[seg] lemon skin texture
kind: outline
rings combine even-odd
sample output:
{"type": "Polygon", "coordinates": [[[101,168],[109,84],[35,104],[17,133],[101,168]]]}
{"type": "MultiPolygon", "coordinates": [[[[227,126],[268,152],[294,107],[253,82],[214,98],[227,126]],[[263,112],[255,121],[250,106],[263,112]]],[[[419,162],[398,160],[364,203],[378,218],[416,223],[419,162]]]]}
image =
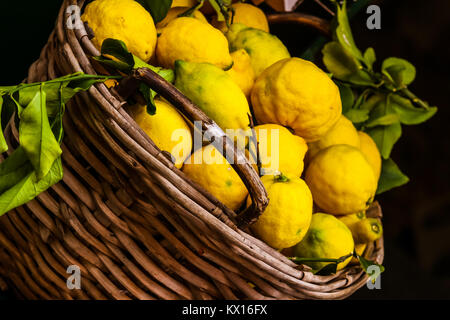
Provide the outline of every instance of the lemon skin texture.
{"type": "Polygon", "coordinates": [[[171,21],[163,29],[161,34],[158,39],[158,43],[156,49],[156,55],[158,63],[163,67],[173,69],[176,60],[180,60],[199,63],[210,63],[215,65],[222,69],[228,69],[232,67],[232,59],[230,54],[226,37],[217,29],[208,24],[191,17],[180,17],[171,21]]]}
{"type": "Polygon", "coordinates": [[[186,62],[178,60],[175,67],[176,79],[175,86],[200,108],[224,130],[229,129],[241,129],[246,130],[249,125],[248,115],[250,111],[247,99],[242,91],[239,87],[226,72],[211,64],[186,62]]]}
{"type": "Polygon", "coordinates": [[[143,8],[139,3],[133,0],[95,0],[87,5],[81,19],[88,23],[89,27],[93,30],[95,37],[91,40],[97,49],[100,50],[104,39],[111,38],[121,40],[125,43],[129,51],[144,61],[149,61],[153,55],[155,50],[157,39],[157,35],[155,25],[150,13],[143,8]]]}
{"type": "Polygon", "coordinates": [[[214,196],[226,206],[232,210],[237,210],[245,202],[248,192],[244,184],[238,175],[231,166],[215,147],[211,144],[200,149],[196,150],[186,162],[182,170],[188,177],[197,183],[214,196]],[[196,159],[200,159],[200,163],[196,163],[196,159]]]}
{"type": "MultiPolygon", "coordinates": [[[[304,181],[298,177],[287,175],[277,176],[265,175],[261,179],[267,191],[270,201],[265,211],[252,226],[252,230],[256,236],[277,250],[291,247],[303,239],[310,225],[312,214],[312,198],[310,190],[304,181]]],[[[247,205],[251,205],[251,200],[248,198],[247,205]]]]}
{"type": "MultiPolygon", "coordinates": [[[[162,33],[162,30],[172,21],[177,18],[181,14],[185,12],[191,8],[188,7],[172,7],[168,12],[166,16],[163,20],[156,24],[156,26],[158,34],[162,33]]],[[[194,12],[192,17],[196,19],[205,23],[209,23],[205,17],[200,11],[196,10],[194,12]]]]}
{"type": "Polygon", "coordinates": [[[311,158],[315,155],[321,150],[327,147],[334,145],[341,144],[345,144],[360,148],[360,139],[357,131],[352,122],[345,117],[346,116],[341,115],[336,123],[320,140],[313,142],[308,145],[309,146],[308,157],[311,158]]]}
{"type": "Polygon", "coordinates": [[[255,80],[255,75],[253,69],[251,65],[251,58],[245,50],[241,49],[233,52],[231,54],[233,61],[233,67],[227,71],[228,74],[233,80],[241,89],[247,98],[249,99],[251,91],[253,87],[255,80]]]}
{"type": "MultiPolygon", "coordinates": [[[[269,26],[267,18],[263,11],[259,8],[253,5],[246,3],[235,3],[231,6],[234,8],[235,12],[233,20],[233,23],[237,23],[245,25],[249,27],[261,30],[269,33],[269,26]]],[[[224,32],[228,31],[228,27],[224,21],[217,21],[217,16],[213,16],[212,25],[224,32]]],[[[230,24],[231,22],[231,16],[230,18],[230,24]]]]}
{"type": "Polygon", "coordinates": [[[341,114],[342,106],[338,88],[326,73],[310,62],[299,58],[289,58],[277,62],[264,71],[257,79],[252,90],[251,99],[255,116],[259,123],[276,123],[292,129],[295,134],[303,138],[308,142],[312,142],[318,140],[330,130],[338,120],[341,114]]]}
{"type": "Polygon", "coordinates": [[[230,44],[230,49],[232,52],[240,49],[245,49],[251,58],[252,66],[257,77],[267,68],[276,62],[290,57],[289,51],[277,37],[271,34],[261,30],[248,27],[242,24],[237,24],[235,23],[231,25],[230,30],[226,33],[230,44]]]}
{"type": "Polygon", "coordinates": [[[364,156],[358,148],[347,145],[335,145],[322,150],[313,158],[306,171],[305,179],[312,192],[314,200],[318,207],[328,213],[339,215],[351,214],[356,212],[365,211],[373,200],[377,187],[377,182],[372,168],[364,156]]]}
{"type": "MultiPolygon", "coordinates": [[[[308,147],[304,139],[292,134],[287,128],[274,124],[265,124],[256,126],[254,128],[256,134],[256,138],[259,143],[259,151],[261,162],[262,174],[273,174],[271,175],[282,173],[300,177],[304,168],[304,164],[303,160],[308,149],[308,147]],[[278,153],[278,162],[277,160],[277,155],[272,153],[278,153]]],[[[252,148],[254,150],[254,144],[251,144],[252,148]]]]}
{"type": "MultiPolygon", "coordinates": [[[[323,213],[316,213],[312,215],[311,225],[308,232],[301,242],[296,245],[293,249],[294,255],[301,258],[334,259],[338,259],[349,254],[353,253],[354,248],[354,244],[351,232],[344,223],[340,221],[335,217],[331,215],[323,213]]],[[[316,270],[320,269],[326,266],[330,262],[306,262],[307,265],[316,270]]],[[[351,257],[338,264],[337,270],[341,270],[351,261],[351,257]]]]}
{"type": "Polygon", "coordinates": [[[176,167],[181,168],[185,160],[191,153],[193,143],[191,131],[189,126],[186,122],[181,114],[171,105],[167,102],[159,99],[155,99],[156,113],[153,115],[148,114],[146,110],[146,106],[136,105],[129,107],[129,112],[135,121],[152,140],[159,149],[171,153],[176,167]]]}
{"type": "Polygon", "coordinates": [[[361,131],[357,131],[360,139],[360,149],[367,159],[371,165],[374,171],[375,175],[378,180],[380,176],[382,164],[381,156],[377,146],[373,139],[369,135],[361,131]]]}

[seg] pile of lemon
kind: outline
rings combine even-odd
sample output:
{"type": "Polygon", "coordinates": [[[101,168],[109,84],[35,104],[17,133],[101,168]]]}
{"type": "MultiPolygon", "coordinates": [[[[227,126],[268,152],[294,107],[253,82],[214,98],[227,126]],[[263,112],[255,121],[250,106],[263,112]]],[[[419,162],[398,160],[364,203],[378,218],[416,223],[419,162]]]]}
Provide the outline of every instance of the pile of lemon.
{"type": "MultiPolygon", "coordinates": [[[[214,16],[207,18],[200,9],[184,16],[198,1],[175,1],[164,20],[155,24],[150,14],[135,0],[95,0],[87,5],[82,18],[94,32],[93,42],[99,49],[106,38],[123,40],[131,53],[153,65],[173,69],[175,73],[175,86],[199,107],[223,129],[249,129],[249,113],[257,122],[254,132],[260,148],[270,150],[273,135],[277,138],[277,170],[272,170],[274,155],[266,152],[260,154],[262,181],[267,190],[270,202],[266,210],[251,228],[252,233],[277,250],[288,248],[295,256],[314,259],[335,259],[351,254],[355,249],[361,255],[367,243],[381,237],[382,228],[379,220],[365,217],[364,213],[374,199],[381,167],[381,159],[376,144],[366,133],[357,131],[351,122],[343,116],[339,89],[325,72],[309,61],[293,57],[280,39],[270,33],[267,18],[262,10],[250,4],[236,2],[232,5],[234,14],[232,23],[219,22],[214,16]]],[[[144,106],[137,105],[129,107],[129,112],[160,149],[172,153],[174,165],[234,211],[244,210],[251,202],[246,188],[233,168],[210,143],[193,150],[192,125],[174,107],[161,98],[156,98],[156,115],[148,115],[144,106]]],[[[312,268],[320,268],[325,262],[309,262],[312,268]]],[[[351,257],[337,266],[339,270],[351,261],[351,257]]]]}

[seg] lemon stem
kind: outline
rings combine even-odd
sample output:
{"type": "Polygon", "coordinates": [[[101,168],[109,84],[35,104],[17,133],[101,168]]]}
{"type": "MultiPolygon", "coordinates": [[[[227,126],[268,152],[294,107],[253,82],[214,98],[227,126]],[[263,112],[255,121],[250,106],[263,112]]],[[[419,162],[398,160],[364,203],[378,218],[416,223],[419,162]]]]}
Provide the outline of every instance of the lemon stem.
{"type": "Polygon", "coordinates": [[[289,180],[289,178],[281,173],[278,175],[274,177],[276,178],[274,178],[276,182],[288,182],[289,180]]]}
{"type": "Polygon", "coordinates": [[[290,259],[292,261],[300,263],[311,262],[326,262],[339,263],[343,262],[354,255],[351,252],[350,254],[343,256],[337,259],[327,258],[311,258],[291,257],[287,258],[290,259]]]}

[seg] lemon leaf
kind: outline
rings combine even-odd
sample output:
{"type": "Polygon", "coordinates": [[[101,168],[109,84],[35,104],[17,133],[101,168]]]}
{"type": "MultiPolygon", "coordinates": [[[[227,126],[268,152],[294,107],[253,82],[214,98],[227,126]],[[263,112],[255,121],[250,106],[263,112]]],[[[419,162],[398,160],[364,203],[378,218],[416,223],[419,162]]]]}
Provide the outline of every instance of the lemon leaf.
{"type": "Polygon", "coordinates": [[[391,94],[391,104],[393,108],[397,114],[399,118],[400,122],[406,125],[416,125],[422,123],[426,121],[435,115],[437,111],[437,107],[430,107],[427,109],[420,108],[416,108],[409,99],[404,98],[397,94],[391,94]]]}
{"type": "Polygon", "coordinates": [[[173,1],[171,0],[134,0],[143,6],[151,15],[153,19],[155,24],[163,20],[166,16],[171,7],[173,1]]]}
{"type": "Polygon", "coordinates": [[[382,168],[380,178],[378,184],[378,188],[376,193],[377,195],[392,189],[403,185],[409,182],[409,178],[400,170],[393,160],[389,158],[382,161],[382,168]]]}
{"type": "Polygon", "coordinates": [[[414,81],[416,75],[416,71],[415,67],[411,63],[404,59],[393,57],[391,57],[384,60],[382,64],[382,72],[390,77],[397,86],[404,86],[408,85],[414,81]]]}
{"type": "MultiPolygon", "coordinates": [[[[4,137],[3,132],[2,125],[0,121],[0,153],[2,153],[8,150],[8,146],[4,137]]],[[[3,98],[4,97],[0,96],[0,120],[1,118],[3,103],[3,98]]]]}

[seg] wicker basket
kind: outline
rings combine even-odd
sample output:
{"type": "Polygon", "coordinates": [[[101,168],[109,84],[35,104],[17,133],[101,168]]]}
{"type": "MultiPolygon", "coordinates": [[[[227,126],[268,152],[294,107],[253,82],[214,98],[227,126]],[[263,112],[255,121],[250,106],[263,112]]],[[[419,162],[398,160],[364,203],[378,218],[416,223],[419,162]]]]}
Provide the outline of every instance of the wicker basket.
{"type": "MultiPolygon", "coordinates": [[[[258,176],[248,163],[234,166],[246,185],[256,205],[246,216],[238,216],[184,176],[140,129],[123,108],[125,101],[118,93],[101,83],[94,86],[86,93],[79,94],[69,103],[64,120],[65,136],[63,150],[64,177],[62,181],[27,204],[12,211],[0,218],[0,284],[6,283],[19,297],[30,299],[339,299],[347,297],[366,283],[367,277],[360,267],[349,267],[331,276],[315,276],[304,267],[297,265],[278,252],[252,236],[244,226],[258,216],[267,204],[267,197],[258,176]],[[78,265],[81,271],[81,289],[69,290],[66,282],[69,275],[66,268],[71,265],[78,265]]],[[[42,81],[79,71],[92,74],[96,73],[89,57],[99,55],[84,29],[71,30],[66,27],[68,5],[84,6],[84,1],[66,0],[61,8],[56,26],[38,60],[29,68],[28,82],[42,81]]],[[[148,70],[139,70],[135,76],[146,82],[172,103],[190,120],[203,120],[205,129],[216,125],[175,88],[148,70]]],[[[366,248],[365,257],[381,263],[383,259],[383,241],[379,240],[366,248]]],[[[17,145],[18,132],[11,120],[4,133],[10,145],[10,153],[17,145]]],[[[231,146],[229,140],[225,139],[225,149],[238,157],[243,156],[231,146]]],[[[368,212],[372,216],[381,216],[380,207],[375,203],[368,212]]],[[[218,136],[222,135],[222,130],[216,130],[218,136]]]]}

